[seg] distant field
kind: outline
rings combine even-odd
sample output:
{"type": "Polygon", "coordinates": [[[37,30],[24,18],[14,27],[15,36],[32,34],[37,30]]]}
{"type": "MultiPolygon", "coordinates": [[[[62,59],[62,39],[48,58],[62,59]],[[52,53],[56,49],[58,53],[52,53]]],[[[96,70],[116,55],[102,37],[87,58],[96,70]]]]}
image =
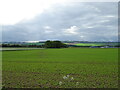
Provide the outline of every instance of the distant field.
{"type": "Polygon", "coordinates": [[[102,46],[104,44],[96,44],[92,43],[94,44],[88,43],[79,43],[74,45],[81,46],[102,46]]]}
{"type": "Polygon", "coordinates": [[[4,47],[6,48],[0,48],[0,51],[13,51],[17,50],[15,51],[20,50],[29,50],[40,49],[44,49],[42,48],[20,48],[22,47],[18,48],[10,48],[4,47]]]}
{"type": "Polygon", "coordinates": [[[27,43],[24,45],[44,45],[44,43],[27,43]]]}
{"type": "Polygon", "coordinates": [[[51,88],[100,88],[118,88],[118,49],[116,48],[110,48],[103,49],[97,48],[68,48],[64,49],[46,49],[18,51],[4,51],[2,52],[3,64],[2,71],[3,85],[4,87],[23,88],[51,88]],[[64,76],[68,75],[67,76],[67,77],[64,76]]]}
{"type": "Polygon", "coordinates": [[[110,43],[102,42],[104,43],[100,42],[95,42],[97,43],[93,42],[94,43],[90,42],[91,43],[65,43],[69,45],[84,46],[102,46],[106,45],[113,46],[118,45],[118,43],[108,42],[110,43]]]}

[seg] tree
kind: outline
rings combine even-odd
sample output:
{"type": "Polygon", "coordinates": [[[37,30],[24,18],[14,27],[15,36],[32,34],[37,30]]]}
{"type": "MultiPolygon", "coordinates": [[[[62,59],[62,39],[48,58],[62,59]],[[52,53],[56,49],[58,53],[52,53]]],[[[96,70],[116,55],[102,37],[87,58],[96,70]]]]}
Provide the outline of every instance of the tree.
{"type": "Polygon", "coordinates": [[[68,46],[60,41],[51,41],[49,40],[45,42],[45,47],[48,48],[66,48],[68,46]]]}

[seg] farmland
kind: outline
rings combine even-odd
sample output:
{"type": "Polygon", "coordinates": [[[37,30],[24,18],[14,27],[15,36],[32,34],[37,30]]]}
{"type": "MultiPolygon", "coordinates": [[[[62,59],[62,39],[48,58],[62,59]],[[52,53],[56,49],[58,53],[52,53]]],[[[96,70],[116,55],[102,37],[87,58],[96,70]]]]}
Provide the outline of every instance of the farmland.
{"type": "Polygon", "coordinates": [[[81,42],[83,43],[67,43],[65,44],[69,45],[82,46],[108,46],[106,45],[111,46],[115,46],[120,44],[119,42],[83,42],[85,43],[81,42]]]}
{"type": "MultiPolygon", "coordinates": [[[[67,41],[63,41],[61,42],[65,44],[69,47],[93,47],[91,46],[100,47],[98,48],[106,46],[113,47],[120,47],[120,42],[89,42],[75,41],[69,41],[71,42],[67,41]]],[[[32,42],[34,43],[30,42],[4,42],[1,44],[0,45],[2,45],[2,47],[14,47],[12,48],[17,47],[24,47],[22,48],[27,47],[28,49],[28,47],[32,48],[31,47],[35,48],[34,47],[44,48],[45,42],[46,41],[42,42],[32,42]]]]}
{"type": "Polygon", "coordinates": [[[33,50],[13,51],[3,51],[2,54],[2,60],[3,58],[2,65],[3,65],[2,70],[3,87],[10,88],[118,88],[118,49],[116,48],[107,48],[103,49],[97,48],[67,48],[65,49],[37,49],[33,50]]]}

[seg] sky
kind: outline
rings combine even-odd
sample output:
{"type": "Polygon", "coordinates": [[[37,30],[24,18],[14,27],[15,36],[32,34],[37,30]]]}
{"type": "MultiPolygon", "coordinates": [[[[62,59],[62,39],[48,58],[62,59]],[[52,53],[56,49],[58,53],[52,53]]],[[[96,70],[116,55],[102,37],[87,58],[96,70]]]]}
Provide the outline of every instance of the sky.
{"type": "Polygon", "coordinates": [[[118,3],[116,2],[77,2],[71,1],[73,2],[67,2],[63,0],[3,0],[1,4],[0,5],[3,9],[3,11],[1,15],[0,16],[0,27],[2,27],[2,40],[5,41],[30,41],[49,40],[65,40],[86,41],[117,41],[118,39],[118,3]]]}

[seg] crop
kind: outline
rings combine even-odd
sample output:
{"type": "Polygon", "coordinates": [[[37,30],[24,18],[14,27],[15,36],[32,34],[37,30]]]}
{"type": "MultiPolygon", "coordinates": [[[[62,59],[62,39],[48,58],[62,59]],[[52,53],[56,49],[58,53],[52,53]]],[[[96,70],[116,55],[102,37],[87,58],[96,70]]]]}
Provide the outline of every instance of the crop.
{"type": "Polygon", "coordinates": [[[18,88],[117,88],[118,86],[118,50],[117,48],[113,48],[109,49],[108,48],[104,49],[98,48],[67,48],[65,49],[44,49],[34,50],[14,51],[3,51],[2,54],[3,63],[1,64],[3,65],[2,70],[2,74],[3,83],[4,87],[9,88],[7,87],[18,88]]]}

